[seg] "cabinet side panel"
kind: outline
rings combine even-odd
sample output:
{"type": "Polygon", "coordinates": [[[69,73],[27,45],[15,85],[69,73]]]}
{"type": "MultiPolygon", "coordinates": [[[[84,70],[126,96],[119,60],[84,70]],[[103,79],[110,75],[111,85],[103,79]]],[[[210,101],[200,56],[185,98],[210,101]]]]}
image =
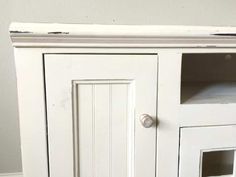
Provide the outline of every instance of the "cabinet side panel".
{"type": "Polygon", "coordinates": [[[18,97],[19,109],[20,124],[21,142],[22,160],[23,166],[23,173],[24,177],[48,177],[47,147],[46,132],[46,125],[45,102],[44,84],[43,71],[43,57],[40,49],[30,49],[16,48],[15,51],[15,60],[17,76],[18,97]]]}

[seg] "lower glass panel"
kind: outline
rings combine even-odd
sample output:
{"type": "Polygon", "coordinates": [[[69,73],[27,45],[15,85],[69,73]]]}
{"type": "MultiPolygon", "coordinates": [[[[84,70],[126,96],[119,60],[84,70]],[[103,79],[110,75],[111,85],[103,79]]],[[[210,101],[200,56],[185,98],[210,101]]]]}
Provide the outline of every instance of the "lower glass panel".
{"type": "Polygon", "coordinates": [[[233,175],[234,157],[234,150],[220,150],[222,151],[217,151],[203,152],[202,157],[202,177],[215,176],[229,175],[233,175]]]}

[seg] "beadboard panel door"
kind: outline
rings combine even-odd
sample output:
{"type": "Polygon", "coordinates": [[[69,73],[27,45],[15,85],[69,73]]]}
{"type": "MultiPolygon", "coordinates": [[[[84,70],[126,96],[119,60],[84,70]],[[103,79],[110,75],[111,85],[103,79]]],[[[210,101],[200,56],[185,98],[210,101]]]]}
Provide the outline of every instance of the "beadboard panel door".
{"type": "Polygon", "coordinates": [[[156,123],[157,95],[157,67],[158,63],[157,54],[45,54],[44,59],[47,102],[47,110],[49,153],[50,177],[141,177],[146,176],[151,177],[155,177],[156,151],[156,124],[149,128],[144,128],[140,122],[139,117],[143,114],[150,114],[156,123]]]}
{"type": "Polygon", "coordinates": [[[219,176],[224,177],[236,177],[236,138],[235,140],[236,133],[236,125],[227,125],[225,126],[219,126],[199,127],[185,128],[181,128],[180,149],[180,166],[179,177],[215,177],[219,176]]]}

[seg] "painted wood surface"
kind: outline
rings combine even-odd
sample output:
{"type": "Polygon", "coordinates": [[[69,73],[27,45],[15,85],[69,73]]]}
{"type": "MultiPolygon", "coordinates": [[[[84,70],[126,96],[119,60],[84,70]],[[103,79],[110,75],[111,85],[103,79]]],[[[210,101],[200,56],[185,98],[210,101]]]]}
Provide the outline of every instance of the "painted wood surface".
{"type": "Polygon", "coordinates": [[[24,177],[48,177],[47,139],[47,136],[46,125],[47,127],[46,118],[45,99],[44,84],[43,61],[41,51],[34,49],[24,49],[15,49],[15,60],[17,76],[18,102],[20,125],[21,143],[22,163],[23,173],[24,177]],[[33,56],[34,60],[31,60],[33,56]]]}
{"type": "MultiPolygon", "coordinates": [[[[228,27],[224,28],[212,27],[127,26],[91,25],[23,24],[13,24],[11,34],[15,51],[17,71],[23,167],[24,177],[68,177],[87,176],[154,177],[185,177],[183,171],[189,167],[194,169],[199,161],[190,161],[196,159],[191,157],[189,163],[185,162],[189,154],[194,155],[196,151],[189,153],[191,149],[187,148],[197,138],[198,147],[207,145],[210,149],[215,147],[212,139],[207,142],[207,135],[222,137],[222,140],[217,140],[219,148],[224,148],[227,144],[227,138],[232,140],[231,124],[236,124],[235,118],[236,110],[234,101],[226,104],[215,97],[234,93],[234,87],[226,87],[233,92],[224,93],[219,85],[212,91],[201,92],[198,104],[194,100],[187,104],[181,103],[181,75],[182,59],[184,54],[201,53],[216,53],[213,55],[228,53],[236,53],[235,28],[228,27]],[[148,129],[144,129],[138,119],[139,115],[147,112],[154,117],[158,125],[148,129]],[[209,102],[212,93],[218,102],[209,102]],[[208,99],[203,105],[202,99],[208,99]],[[157,67],[157,53],[159,62],[157,67]]],[[[231,95],[227,95],[232,100],[231,95]]],[[[190,175],[186,177],[196,177],[190,175]]]]}
{"type": "Polygon", "coordinates": [[[179,66],[181,65],[181,54],[177,51],[170,52],[160,51],[158,52],[159,60],[158,87],[158,114],[157,137],[157,177],[164,177],[168,176],[177,177],[178,168],[179,144],[179,101],[180,97],[179,92],[180,94],[180,76],[181,70],[179,66]]]}
{"type": "Polygon", "coordinates": [[[51,177],[78,177],[97,177],[101,176],[140,177],[146,175],[151,177],[155,177],[156,151],[156,125],[148,129],[143,127],[139,121],[139,116],[145,113],[151,115],[156,121],[157,65],[157,55],[149,55],[145,54],[137,55],[119,55],[115,54],[107,55],[87,55],[45,55],[45,62],[46,85],[47,97],[47,106],[49,146],[50,173],[51,177]]]}
{"type": "Polygon", "coordinates": [[[206,27],[196,26],[158,26],[128,25],[102,25],[94,24],[90,25],[80,24],[49,24],[17,23],[11,23],[10,30],[11,38],[15,47],[31,46],[38,47],[54,47],[58,46],[73,47],[136,47],[236,47],[236,27],[214,27],[210,26],[206,27]]]}
{"type": "Polygon", "coordinates": [[[132,36],[144,37],[165,36],[171,36],[175,37],[186,36],[194,36],[198,37],[203,36],[235,36],[236,31],[236,27],[231,27],[209,26],[180,26],[168,25],[164,26],[158,25],[111,25],[89,24],[72,24],[40,23],[15,23],[17,22],[11,24],[10,29],[10,33],[13,35],[20,35],[18,36],[25,35],[53,35],[82,36],[94,37],[117,36],[129,37],[132,36]]]}
{"type": "Polygon", "coordinates": [[[223,81],[221,82],[190,82],[182,83],[182,103],[185,104],[223,104],[236,103],[236,82],[230,82],[223,81]]]}
{"type": "MultiPolygon", "coordinates": [[[[202,152],[208,152],[220,150],[236,150],[236,142],[235,138],[236,134],[236,125],[230,126],[217,126],[207,127],[185,128],[181,128],[180,149],[180,167],[179,176],[183,177],[187,177],[202,176],[202,152]]],[[[235,176],[236,171],[232,171],[232,176],[235,176]]]]}

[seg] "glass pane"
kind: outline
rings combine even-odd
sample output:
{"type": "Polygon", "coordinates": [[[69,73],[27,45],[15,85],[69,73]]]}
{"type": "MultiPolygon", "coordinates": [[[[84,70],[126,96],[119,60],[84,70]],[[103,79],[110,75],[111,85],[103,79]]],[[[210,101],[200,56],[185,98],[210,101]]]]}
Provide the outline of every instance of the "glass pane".
{"type": "Polygon", "coordinates": [[[212,176],[216,176],[227,175],[233,174],[234,162],[234,150],[229,150],[225,151],[217,151],[205,152],[203,153],[202,164],[202,177],[212,176]]]}

